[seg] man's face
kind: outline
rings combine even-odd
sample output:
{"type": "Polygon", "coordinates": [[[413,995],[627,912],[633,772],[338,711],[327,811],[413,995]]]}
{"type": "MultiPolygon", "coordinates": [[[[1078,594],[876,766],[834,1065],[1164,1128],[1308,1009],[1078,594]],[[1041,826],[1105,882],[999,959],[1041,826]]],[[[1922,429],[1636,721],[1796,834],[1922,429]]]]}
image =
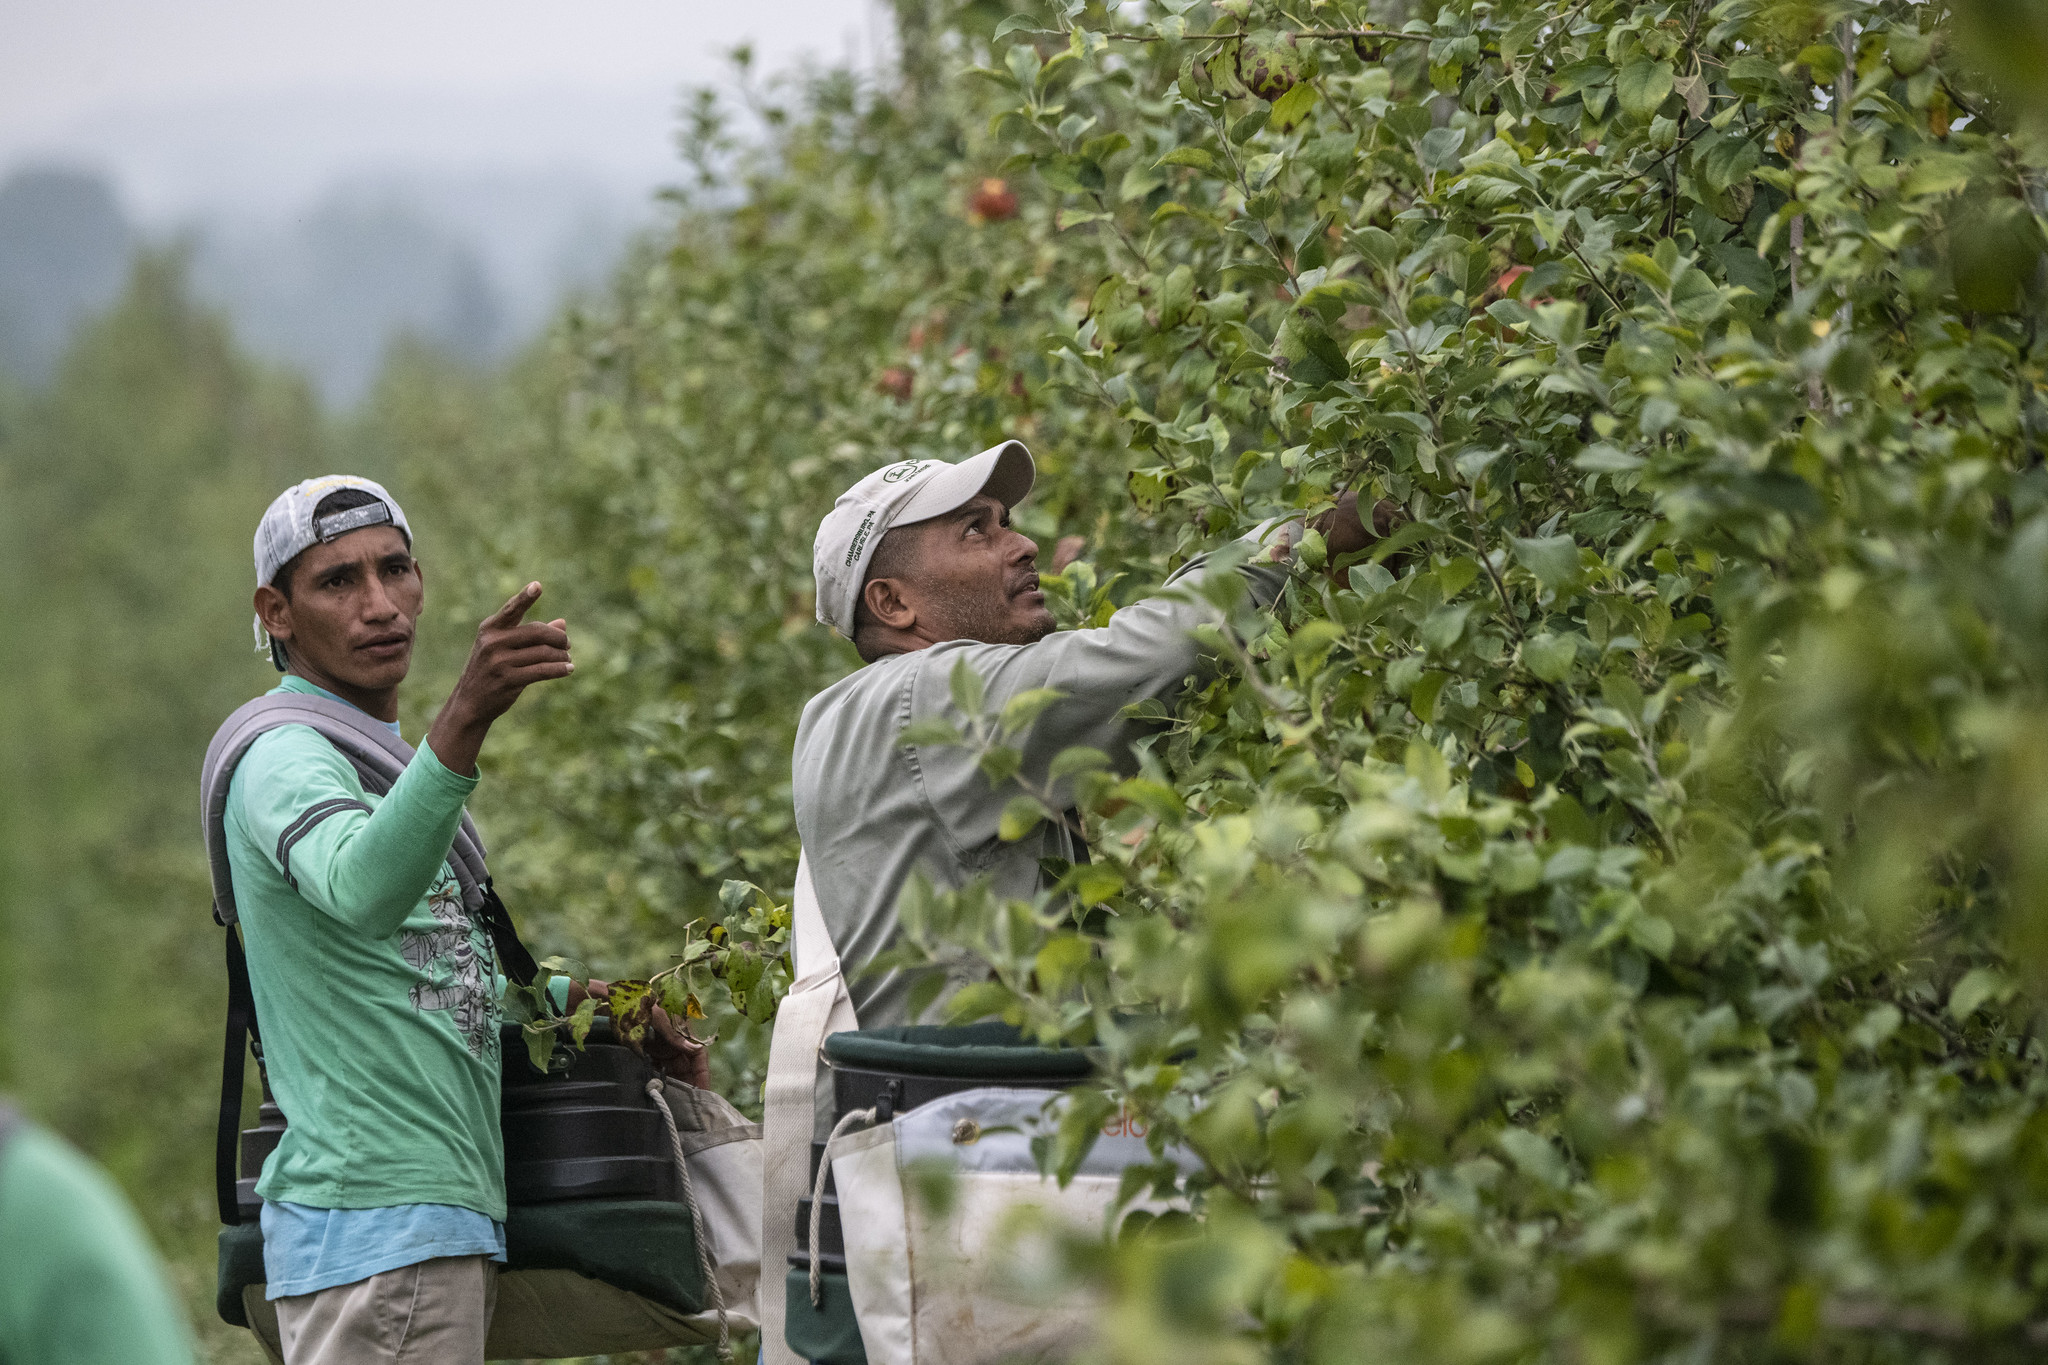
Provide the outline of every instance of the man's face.
{"type": "Polygon", "coordinates": [[[423,602],[423,577],[400,532],[389,525],[367,527],[305,550],[292,569],[290,598],[271,586],[257,589],[257,610],[270,634],[285,643],[293,671],[317,683],[328,679],[365,692],[395,688],[409,671],[416,622],[423,602]]]}
{"type": "Polygon", "coordinates": [[[1011,528],[1008,510],[994,497],[979,495],[955,512],[890,533],[916,532],[915,572],[901,579],[904,599],[917,613],[919,634],[935,641],[962,639],[1004,644],[1030,644],[1053,632],[1056,623],[1039,589],[1035,542],[1011,528]]]}

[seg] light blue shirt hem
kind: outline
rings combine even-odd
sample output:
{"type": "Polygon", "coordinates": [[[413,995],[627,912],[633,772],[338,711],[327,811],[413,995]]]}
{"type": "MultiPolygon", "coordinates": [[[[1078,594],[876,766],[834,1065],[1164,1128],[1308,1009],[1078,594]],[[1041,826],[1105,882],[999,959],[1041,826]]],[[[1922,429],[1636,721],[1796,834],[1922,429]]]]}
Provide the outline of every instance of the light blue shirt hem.
{"type": "Polygon", "coordinates": [[[507,1258],[504,1225],[475,1210],[440,1204],[408,1204],[381,1208],[332,1210],[265,1200],[261,1212],[267,1299],[297,1296],[361,1281],[377,1274],[437,1258],[482,1255],[503,1263],[507,1258]]]}

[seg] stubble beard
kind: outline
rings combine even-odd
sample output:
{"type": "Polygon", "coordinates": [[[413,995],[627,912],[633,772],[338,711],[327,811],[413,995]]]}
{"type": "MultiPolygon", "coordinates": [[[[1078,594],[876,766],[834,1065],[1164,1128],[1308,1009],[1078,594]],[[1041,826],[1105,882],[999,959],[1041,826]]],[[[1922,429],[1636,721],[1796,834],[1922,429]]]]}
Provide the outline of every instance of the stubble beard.
{"type": "Polygon", "coordinates": [[[1000,587],[955,598],[948,604],[947,637],[994,644],[1025,645],[1035,643],[1053,632],[1057,626],[1050,613],[1041,608],[1032,615],[1019,614],[1015,606],[1015,597],[1000,587]]]}

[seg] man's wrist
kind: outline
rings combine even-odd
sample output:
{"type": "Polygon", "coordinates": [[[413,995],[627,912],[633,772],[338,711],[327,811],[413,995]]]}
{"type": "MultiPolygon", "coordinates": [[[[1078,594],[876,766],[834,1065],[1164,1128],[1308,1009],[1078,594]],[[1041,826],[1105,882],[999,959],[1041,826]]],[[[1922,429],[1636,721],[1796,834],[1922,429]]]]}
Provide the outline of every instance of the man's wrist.
{"type": "Polygon", "coordinates": [[[478,771],[476,761],[489,728],[489,723],[475,718],[473,712],[456,698],[451,698],[430,729],[427,740],[436,757],[452,772],[465,777],[475,777],[478,771]]]}

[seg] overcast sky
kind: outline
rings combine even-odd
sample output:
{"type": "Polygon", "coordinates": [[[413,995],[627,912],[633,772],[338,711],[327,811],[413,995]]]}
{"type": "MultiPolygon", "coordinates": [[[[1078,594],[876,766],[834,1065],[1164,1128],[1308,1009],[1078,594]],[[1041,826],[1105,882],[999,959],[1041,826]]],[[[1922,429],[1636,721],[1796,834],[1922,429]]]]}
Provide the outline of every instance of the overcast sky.
{"type": "Polygon", "coordinates": [[[488,170],[577,163],[596,176],[641,178],[669,164],[674,92],[684,83],[719,78],[723,52],[747,40],[772,70],[807,54],[822,61],[871,63],[887,29],[870,0],[755,0],[751,5],[685,0],[0,0],[0,173],[27,161],[67,160],[107,168],[144,212],[171,213],[223,195],[288,200],[339,176],[386,168],[488,170]]]}

